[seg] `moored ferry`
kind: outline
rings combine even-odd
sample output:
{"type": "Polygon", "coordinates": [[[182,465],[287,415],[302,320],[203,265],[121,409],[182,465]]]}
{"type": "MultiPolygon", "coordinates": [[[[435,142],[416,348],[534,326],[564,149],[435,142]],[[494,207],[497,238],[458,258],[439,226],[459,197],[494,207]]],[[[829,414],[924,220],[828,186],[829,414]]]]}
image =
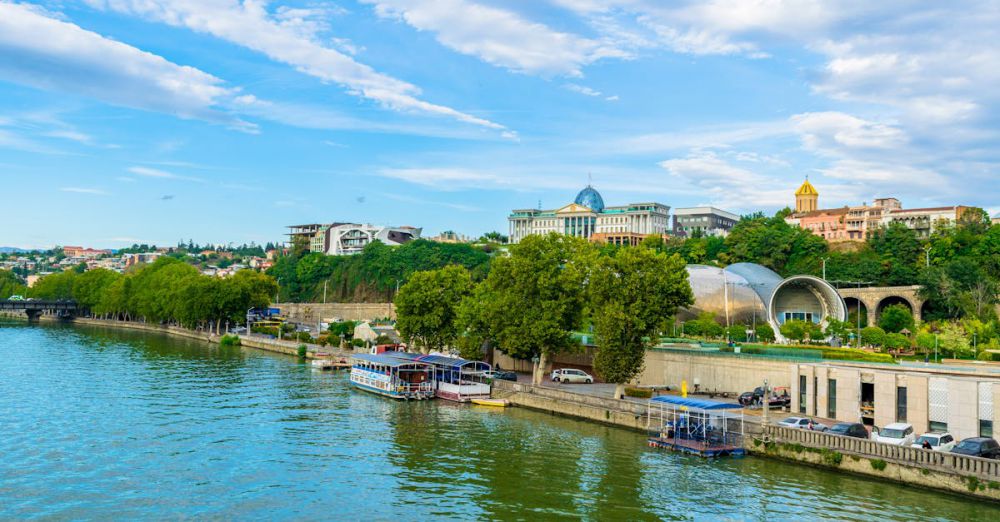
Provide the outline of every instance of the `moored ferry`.
{"type": "Polygon", "coordinates": [[[431,368],[434,382],[435,395],[440,398],[460,402],[468,402],[474,399],[488,399],[491,395],[491,385],[487,376],[492,367],[487,363],[479,361],[474,361],[438,354],[425,355],[401,352],[385,352],[386,356],[428,364],[431,368]]]}
{"type": "Polygon", "coordinates": [[[356,354],[351,357],[351,384],[359,389],[396,399],[432,399],[435,393],[432,367],[426,363],[389,356],[385,354],[356,354]]]}

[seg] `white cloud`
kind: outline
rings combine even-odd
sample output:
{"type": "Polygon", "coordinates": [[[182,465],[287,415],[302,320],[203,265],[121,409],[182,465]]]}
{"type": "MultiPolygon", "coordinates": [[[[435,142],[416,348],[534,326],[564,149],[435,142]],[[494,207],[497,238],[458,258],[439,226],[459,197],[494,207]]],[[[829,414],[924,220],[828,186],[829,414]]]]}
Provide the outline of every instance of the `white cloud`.
{"type": "Polygon", "coordinates": [[[908,138],[902,130],[892,125],[869,121],[841,112],[830,111],[826,112],[805,113],[793,116],[791,121],[797,131],[801,134],[803,142],[808,148],[821,153],[836,153],[844,149],[897,149],[907,144],[908,138]]]}
{"type": "Polygon", "coordinates": [[[374,5],[377,15],[401,19],[416,29],[433,33],[441,44],[463,54],[474,56],[487,63],[519,72],[544,75],[582,76],[581,68],[602,58],[626,58],[631,55],[609,42],[585,38],[571,33],[557,31],[540,23],[531,21],[514,12],[465,0],[362,0],[374,5]]]}
{"type": "Polygon", "coordinates": [[[135,175],[148,178],[168,180],[177,180],[197,182],[204,182],[204,180],[200,178],[179,175],[163,170],[140,166],[134,166],[127,169],[129,172],[135,175]]]}
{"type": "Polygon", "coordinates": [[[109,195],[109,193],[101,189],[94,188],[76,187],[60,187],[59,190],[63,192],[72,193],[86,194],[91,195],[109,195]]]}
{"type": "Polygon", "coordinates": [[[275,61],[291,65],[299,71],[322,81],[335,83],[346,87],[349,93],[369,99],[393,110],[448,117],[463,122],[497,130],[506,129],[503,125],[450,108],[419,99],[420,89],[414,85],[381,73],[324,43],[319,34],[328,28],[319,20],[323,12],[309,9],[268,11],[266,3],[258,1],[216,0],[163,0],[156,2],[144,0],[85,0],[92,6],[141,16],[145,18],[211,35],[261,53],[275,61]]]}
{"type": "Polygon", "coordinates": [[[166,113],[188,118],[198,118],[244,128],[247,124],[219,109],[235,91],[224,86],[222,80],[192,67],[177,65],[159,56],[107,38],[73,24],[48,16],[46,12],[29,5],[0,2],[0,78],[37,88],[83,95],[116,105],[166,113]]]}
{"type": "Polygon", "coordinates": [[[572,83],[568,83],[563,86],[569,90],[575,92],[588,96],[594,97],[598,97],[602,96],[602,93],[589,87],[577,84],[572,83]]]}

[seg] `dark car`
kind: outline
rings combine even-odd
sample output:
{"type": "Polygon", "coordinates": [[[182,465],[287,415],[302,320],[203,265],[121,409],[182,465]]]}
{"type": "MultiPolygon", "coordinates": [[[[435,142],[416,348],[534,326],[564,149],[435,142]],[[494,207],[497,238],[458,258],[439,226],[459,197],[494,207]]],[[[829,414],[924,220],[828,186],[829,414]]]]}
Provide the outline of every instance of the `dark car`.
{"type": "Polygon", "coordinates": [[[844,422],[842,423],[838,423],[828,429],[826,433],[837,435],[866,439],[869,439],[869,433],[864,424],[844,422]]]}
{"type": "Polygon", "coordinates": [[[1000,458],[1000,445],[996,440],[986,437],[974,437],[965,439],[958,443],[951,451],[952,453],[987,458],[1000,458]]]}
{"type": "MultiPolygon", "coordinates": [[[[756,387],[753,392],[743,392],[738,398],[738,402],[744,407],[753,405],[763,403],[764,387],[756,387]]],[[[789,406],[790,402],[790,398],[785,390],[780,395],[776,389],[771,389],[771,397],[768,403],[771,408],[789,406]]]]}
{"type": "Polygon", "coordinates": [[[496,380],[517,381],[517,375],[514,371],[495,370],[483,372],[484,376],[492,380],[496,380]]]}

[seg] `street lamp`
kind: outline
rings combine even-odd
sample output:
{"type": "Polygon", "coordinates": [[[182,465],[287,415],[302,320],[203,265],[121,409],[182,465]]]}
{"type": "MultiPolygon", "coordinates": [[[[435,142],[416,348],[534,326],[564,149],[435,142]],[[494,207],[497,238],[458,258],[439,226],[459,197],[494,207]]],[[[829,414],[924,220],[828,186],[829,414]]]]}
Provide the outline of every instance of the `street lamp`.
{"type": "Polygon", "coordinates": [[[826,257],[821,259],[822,261],[822,277],[825,282],[826,279],[826,263],[829,258],[826,257]]]}
{"type": "Polygon", "coordinates": [[[926,245],[923,250],[924,250],[925,254],[925,266],[929,268],[929,253],[932,248],[931,245],[926,245]]]}

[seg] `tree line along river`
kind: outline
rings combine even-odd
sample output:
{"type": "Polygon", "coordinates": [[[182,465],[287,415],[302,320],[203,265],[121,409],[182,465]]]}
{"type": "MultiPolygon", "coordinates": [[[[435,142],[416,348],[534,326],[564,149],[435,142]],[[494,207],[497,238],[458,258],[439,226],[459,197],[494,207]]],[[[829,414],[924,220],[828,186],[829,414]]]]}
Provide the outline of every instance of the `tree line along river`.
{"type": "Polygon", "coordinates": [[[437,401],[400,403],[350,389],[345,374],[319,373],[292,357],[139,333],[86,327],[28,326],[22,322],[0,320],[0,519],[267,519],[422,520],[443,519],[734,520],[869,519],[918,520],[1000,520],[1000,505],[760,458],[706,460],[649,449],[642,434],[516,408],[500,410],[437,401]]]}

